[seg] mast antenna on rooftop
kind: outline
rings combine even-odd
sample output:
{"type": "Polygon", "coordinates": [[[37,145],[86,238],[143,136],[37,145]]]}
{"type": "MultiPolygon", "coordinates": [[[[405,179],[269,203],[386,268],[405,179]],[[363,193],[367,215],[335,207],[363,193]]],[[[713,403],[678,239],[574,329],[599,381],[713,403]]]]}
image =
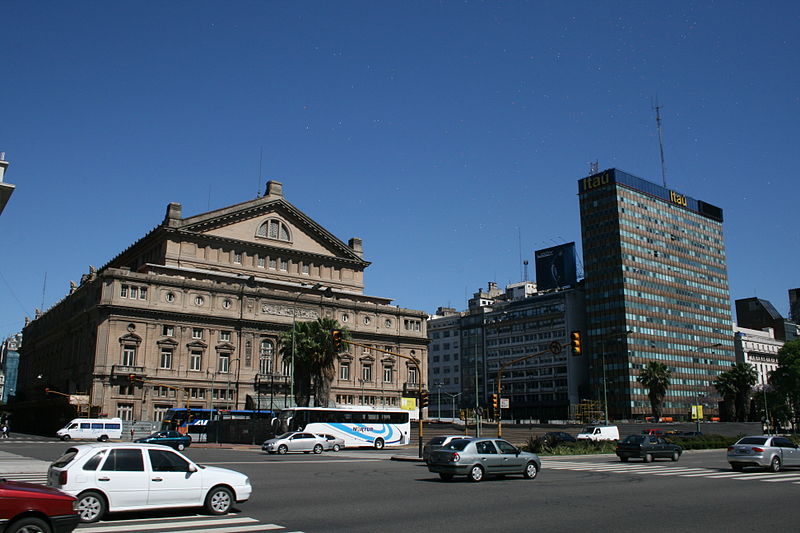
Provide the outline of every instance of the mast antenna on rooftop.
{"type": "Polygon", "coordinates": [[[666,176],[666,170],[664,153],[662,131],[662,126],[661,121],[660,110],[663,106],[659,106],[657,96],[653,107],[656,112],[656,119],[658,136],[659,142],[660,156],[662,179],[663,187],[667,189],[666,176]]]}

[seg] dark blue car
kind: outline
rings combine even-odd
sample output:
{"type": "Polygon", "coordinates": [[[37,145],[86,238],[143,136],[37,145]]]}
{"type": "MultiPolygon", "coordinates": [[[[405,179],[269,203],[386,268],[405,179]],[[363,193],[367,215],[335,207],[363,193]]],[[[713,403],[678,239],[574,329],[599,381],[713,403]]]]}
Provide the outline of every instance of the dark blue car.
{"type": "Polygon", "coordinates": [[[190,446],[192,440],[189,435],[185,435],[173,430],[166,431],[159,431],[143,438],[138,439],[134,442],[141,443],[159,444],[169,446],[180,451],[190,446]]]}

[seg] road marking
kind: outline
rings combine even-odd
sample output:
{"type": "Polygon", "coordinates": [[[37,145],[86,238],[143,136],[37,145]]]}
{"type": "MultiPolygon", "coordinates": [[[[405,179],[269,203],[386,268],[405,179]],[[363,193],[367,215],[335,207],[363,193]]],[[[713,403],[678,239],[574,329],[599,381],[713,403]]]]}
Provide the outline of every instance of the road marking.
{"type": "Polygon", "coordinates": [[[278,460],[256,461],[241,461],[219,462],[202,462],[203,465],[227,465],[250,464],[269,464],[273,463],[286,464],[307,464],[330,463],[344,463],[367,462],[381,462],[386,460],[384,459],[355,459],[351,460],[347,459],[333,459],[331,460],[303,460],[299,461],[295,460],[278,460]]]}
{"type": "MultiPolygon", "coordinates": [[[[178,529],[188,527],[193,527],[192,531],[196,532],[199,531],[193,528],[196,526],[206,526],[218,524],[223,525],[228,525],[258,522],[258,520],[248,517],[240,518],[227,518],[204,520],[191,520],[186,522],[138,524],[135,521],[117,525],[105,525],[88,528],[97,533],[102,532],[107,533],[123,531],[142,531],[153,530],[158,531],[166,529],[178,529]]],[[[220,531],[214,527],[213,531],[220,531]]]]}

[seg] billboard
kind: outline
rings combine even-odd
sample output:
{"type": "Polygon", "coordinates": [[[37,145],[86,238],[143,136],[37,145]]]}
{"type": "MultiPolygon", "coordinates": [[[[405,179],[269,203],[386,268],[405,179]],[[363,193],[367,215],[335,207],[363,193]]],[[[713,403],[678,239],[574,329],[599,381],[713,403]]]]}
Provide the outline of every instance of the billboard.
{"type": "Polygon", "coordinates": [[[553,247],[535,251],[535,257],[537,289],[541,291],[575,285],[577,281],[576,254],[574,241],[553,247]]]}

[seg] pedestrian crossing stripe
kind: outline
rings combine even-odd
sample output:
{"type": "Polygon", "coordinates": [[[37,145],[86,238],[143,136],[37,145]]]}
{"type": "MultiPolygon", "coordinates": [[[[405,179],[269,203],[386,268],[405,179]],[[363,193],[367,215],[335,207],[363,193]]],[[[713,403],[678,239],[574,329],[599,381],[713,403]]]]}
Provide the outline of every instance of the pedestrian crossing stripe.
{"type": "MultiPolygon", "coordinates": [[[[285,526],[274,524],[262,524],[256,519],[244,516],[228,515],[213,518],[208,516],[200,515],[180,516],[149,518],[101,522],[90,524],[82,524],[78,528],[88,533],[167,532],[178,533],[182,531],[194,533],[245,533],[268,532],[286,530],[285,526]]],[[[300,530],[292,533],[302,533],[300,530]]]]}
{"type": "Polygon", "coordinates": [[[779,474],[773,473],[765,473],[723,472],[711,469],[689,467],[685,468],[645,464],[639,465],[619,465],[561,461],[554,462],[546,460],[543,464],[543,469],[617,473],[624,474],[650,474],[656,476],[674,476],[690,478],[725,479],[760,481],[773,483],[784,482],[791,482],[795,484],[800,484],[800,472],[779,474]]]}

